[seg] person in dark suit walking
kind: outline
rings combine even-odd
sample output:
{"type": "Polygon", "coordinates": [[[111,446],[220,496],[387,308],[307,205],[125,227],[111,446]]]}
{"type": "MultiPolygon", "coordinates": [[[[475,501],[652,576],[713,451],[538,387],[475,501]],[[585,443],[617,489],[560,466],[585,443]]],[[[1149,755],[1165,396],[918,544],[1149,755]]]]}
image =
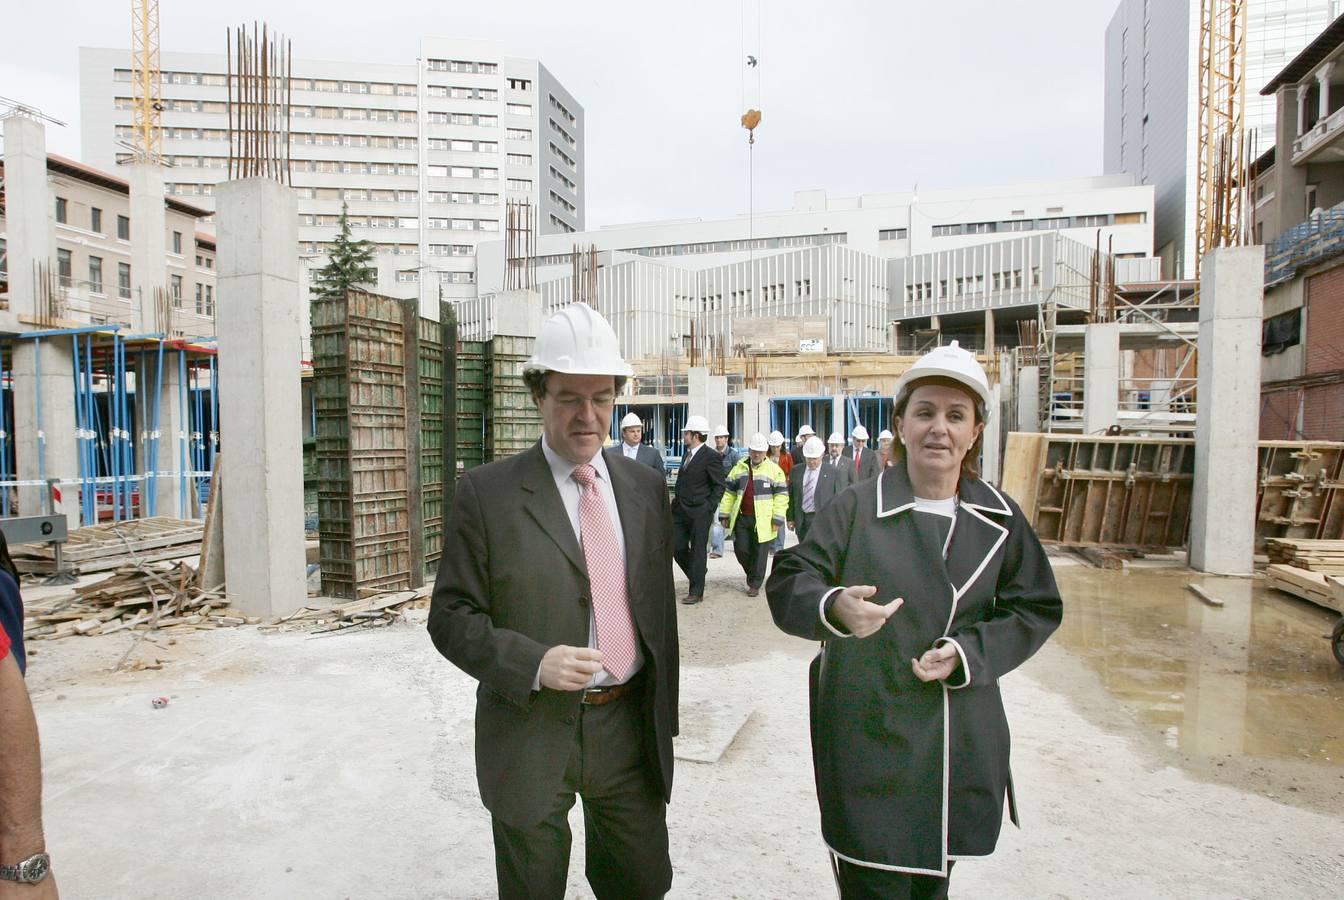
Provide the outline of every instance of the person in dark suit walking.
{"type": "Polygon", "coordinates": [[[800,429],[798,433],[797,438],[791,451],[792,460],[795,465],[802,465],[805,459],[804,454],[804,446],[808,438],[814,436],[815,433],[811,426],[805,424],[800,429]]]}
{"type": "Polygon", "coordinates": [[[676,481],[672,509],[674,559],[690,581],[687,595],[681,600],[685,605],[702,602],[707,564],[709,531],[724,491],[725,479],[720,453],[705,444],[709,431],[708,421],[702,416],[690,416],[682,433],[686,449],[676,481]]]}
{"type": "Polygon", "coordinates": [[[571,839],[567,816],[578,794],[584,805],[587,880],[597,898],[657,898],[668,892],[672,879],[666,816],[673,776],[672,737],[678,732],[678,640],[675,590],[671,572],[671,516],[664,480],[648,466],[602,451],[617,394],[630,374],[610,325],[586,304],[576,302],[545,322],[523,375],[543,418],[543,438],[521,454],[467,471],[459,482],[445,531],[444,551],[433,593],[428,628],[435,646],[448,660],[479,681],[475,717],[476,775],[483,804],[491,812],[499,897],[561,899],[566,893],[571,839]]]}
{"type": "Polygon", "coordinates": [[[621,421],[621,431],[622,441],[617,445],[606,449],[609,454],[621,455],[634,461],[650,466],[660,473],[665,475],[665,467],[662,454],[652,445],[642,443],[643,431],[643,423],[637,414],[630,412],[621,421]]]}
{"type": "Polygon", "coordinates": [[[852,483],[858,483],[879,474],[879,463],[876,453],[866,445],[870,435],[862,424],[855,426],[851,433],[852,445],[845,448],[844,455],[848,461],[852,483]]]}
{"type": "Polygon", "coordinates": [[[789,516],[788,527],[797,533],[799,542],[805,541],[816,515],[836,496],[850,484],[848,467],[822,465],[822,457],[825,449],[820,439],[812,435],[804,444],[805,465],[794,467],[789,476],[789,516]]]}

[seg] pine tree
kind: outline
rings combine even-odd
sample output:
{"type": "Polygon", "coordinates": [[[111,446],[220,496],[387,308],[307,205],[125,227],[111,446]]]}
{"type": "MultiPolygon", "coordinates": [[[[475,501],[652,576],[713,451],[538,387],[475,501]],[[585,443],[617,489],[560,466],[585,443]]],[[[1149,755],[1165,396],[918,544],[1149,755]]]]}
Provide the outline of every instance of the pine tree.
{"type": "Polygon", "coordinates": [[[343,203],[342,211],[339,221],[339,229],[330,252],[328,263],[314,273],[312,290],[315,297],[322,299],[337,299],[343,297],[348,289],[376,285],[377,275],[373,262],[374,246],[369,240],[351,240],[351,227],[348,220],[348,204],[343,203]]]}

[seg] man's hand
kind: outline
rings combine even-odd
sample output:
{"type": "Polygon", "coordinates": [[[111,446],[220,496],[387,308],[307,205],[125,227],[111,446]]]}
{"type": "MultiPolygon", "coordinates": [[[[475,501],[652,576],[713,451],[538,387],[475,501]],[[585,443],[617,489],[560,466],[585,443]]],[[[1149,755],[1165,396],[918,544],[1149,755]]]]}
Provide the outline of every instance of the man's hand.
{"type": "Polygon", "coordinates": [[[36,885],[21,884],[5,881],[0,881],[0,900],[45,900],[60,900],[54,875],[49,873],[42,881],[36,885]]]}
{"type": "Polygon", "coordinates": [[[912,659],[912,669],[917,678],[925,682],[944,680],[950,676],[956,669],[960,662],[956,647],[949,643],[926,651],[919,659],[912,659]]]}
{"type": "Polygon", "coordinates": [[[602,668],[602,653],[596,649],[558,645],[549,649],[543,657],[538,680],[543,687],[560,691],[576,691],[585,688],[591,680],[602,668]]]}
{"type": "Polygon", "coordinates": [[[831,612],[855,638],[864,638],[876,633],[903,604],[903,598],[897,598],[884,605],[870,602],[867,598],[874,596],[878,590],[874,586],[860,585],[846,587],[837,594],[831,612]]]}
{"type": "Polygon", "coordinates": [[[796,532],[795,522],[790,520],[787,524],[788,529],[793,532],[796,532]]]}

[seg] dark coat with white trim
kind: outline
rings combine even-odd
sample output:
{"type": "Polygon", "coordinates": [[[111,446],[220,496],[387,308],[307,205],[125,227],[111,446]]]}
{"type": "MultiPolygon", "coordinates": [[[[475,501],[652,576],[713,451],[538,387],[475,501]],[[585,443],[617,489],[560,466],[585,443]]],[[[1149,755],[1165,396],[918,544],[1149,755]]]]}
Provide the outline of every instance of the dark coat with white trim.
{"type": "Polygon", "coordinates": [[[825,643],[811,666],[812,743],[823,836],[831,850],[854,863],[912,872],[946,873],[948,858],[989,855],[997,842],[1006,794],[1011,805],[1008,729],[997,680],[1029,658],[1061,623],[1062,604],[1048,559],[1019,506],[988,484],[964,477],[946,561],[934,516],[916,512],[906,466],[903,461],[885,470],[879,478],[852,486],[820,512],[805,542],[777,554],[765,589],[775,621],[785,632],[825,643]],[[833,634],[819,615],[823,598],[833,587],[876,585],[875,603],[903,596],[905,603],[875,635],[862,639],[833,634]],[[913,673],[910,661],[945,639],[957,645],[963,663],[945,682],[921,683],[913,673]]]}

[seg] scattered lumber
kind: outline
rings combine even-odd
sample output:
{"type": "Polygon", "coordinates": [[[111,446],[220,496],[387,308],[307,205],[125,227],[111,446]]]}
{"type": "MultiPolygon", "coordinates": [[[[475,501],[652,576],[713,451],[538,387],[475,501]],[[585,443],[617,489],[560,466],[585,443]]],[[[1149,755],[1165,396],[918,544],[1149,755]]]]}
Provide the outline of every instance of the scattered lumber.
{"type": "Polygon", "coordinates": [[[1123,570],[1128,562],[1136,558],[1138,554],[1133,550],[1128,548],[1099,545],[1077,545],[1072,548],[1093,567],[1108,570],[1123,570]]]}
{"type": "Polygon", "coordinates": [[[1283,564],[1310,571],[1334,575],[1344,575],[1344,540],[1316,540],[1281,538],[1267,538],[1266,543],[1266,553],[1271,564],[1283,564]]]}
{"type": "MultiPolygon", "coordinates": [[[[87,574],[115,570],[132,561],[147,562],[182,558],[200,554],[202,535],[202,522],[193,520],[183,520],[167,517],[154,517],[85,527],[72,530],[62,549],[62,561],[75,574],[87,574]]],[[[49,544],[27,544],[10,548],[19,572],[46,574],[54,572],[54,548],[49,544]]]]}
{"type": "Polygon", "coordinates": [[[1324,607],[1344,614],[1344,582],[1326,574],[1284,564],[1272,563],[1266,570],[1266,584],[1276,589],[1310,601],[1324,607]]]}
{"type": "Polygon", "coordinates": [[[1188,590],[1202,601],[1208,605],[1216,607],[1221,607],[1225,606],[1225,602],[1219,598],[1210,593],[1201,585],[1189,582],[1186,586],[1188,590]]]}
{"type": "Polygon", "coordinates": [[[383,627],[404,619],[405,610],[412,608],[422,608],[428,605],[432,587],[427,585],[419,589],[377,593],[362,598],[329,605],[315,604],[303,608],[290,615],[263,625],[261,630],[280,630],[287,627],[304,627],[319,635],[341,632],[363,627],[383,627]]]}

